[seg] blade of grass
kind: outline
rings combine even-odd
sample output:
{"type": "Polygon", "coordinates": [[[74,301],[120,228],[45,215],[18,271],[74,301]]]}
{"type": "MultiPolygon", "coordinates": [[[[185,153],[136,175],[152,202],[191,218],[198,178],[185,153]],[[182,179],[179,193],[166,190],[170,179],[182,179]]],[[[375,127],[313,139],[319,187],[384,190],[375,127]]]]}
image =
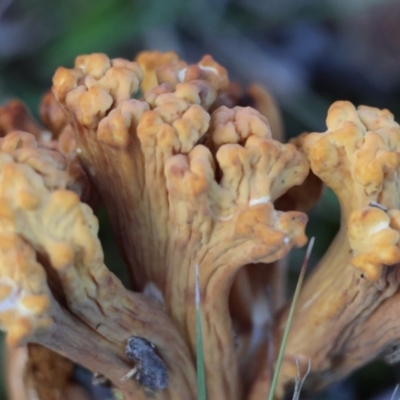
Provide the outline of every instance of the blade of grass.
{"type": "Polygon", "coordinates": [[[198,400],[207,400],[206,388],[205,369],[204,363],[203,348],[203,344],[201,322],[201,314],[200,307],[201,305],[200,288],[199,266],[196,262],[195,269],[196,278],[195,285],[195,293],[196,315],[196,352],[197,380],[197,384],[198,400]]]}
{"type": "Polygon", "coordinates": [[[302,266],[296,287],[289,313],[280,348],[270,389],[268,400],[273,400],[278,380],[280,370],[290,329],[291,324],[293,317],[296,304],[302,285],[307,267],[310,256],[315,239],[316,238],[312,237],[309,242],[304,260],[302,266]]]}
{"type": "Polygon", "coordinates": [[[394,400],[397,392],[399,388],[399,384],[397,384],[391,397],[391,400],[394,400]]]}

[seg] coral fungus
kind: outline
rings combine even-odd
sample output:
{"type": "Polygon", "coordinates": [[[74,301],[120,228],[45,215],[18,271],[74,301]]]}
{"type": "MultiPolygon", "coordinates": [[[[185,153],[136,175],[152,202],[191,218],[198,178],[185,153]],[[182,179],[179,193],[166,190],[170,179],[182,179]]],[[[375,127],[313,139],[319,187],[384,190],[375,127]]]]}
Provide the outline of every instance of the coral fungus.
{"type": "Polygon", "coordinates": [[[361,106],[357,111],[350,103],[337,102],[329,110],[326,133],[305,134],[290,143],[283,143],[283,130],[279,111],[271,95],[255,84],[246,92],[237,84],[229,82],[227,71],[209,56],[190,66],[173,53],[144,53],[134,61],[108,58],[104,53],[79,56],[73,69],[59,68],[54,75],[52,92],[45,94],[40,110],[43,126],[33,121],[21,104],[15,101],[0,110],[0,214],[0,325],[7,333],[10,370],[10,390],[16,399],[80,398],[93,398],[93,394],[74,378],[74,365],[81,365],[96,375],[96,383],[106,384],[121,392],[125,399],[196,399],[196,290],[200,291],[200,306],[208,399],[263,399],[268,390],[273,359],[268,341],[272,333],[278,346],[287,315],[285,307],[272,319],[283,297],[284,269],[278,263],[294,248],[306,244],[307,212],[318,199],[323,182],[334,190],[342,204],[342,227],[335,242],[305,285],[287,349],[277,397],[296,377],[295,355],[299,357],[301,367],[312,358],[312,380],[318,388],[344,376],[373,357],[382,354],[393,361],[387,347],[400,337],[377,327],[384,318],[391,325],[398,288],[397,268],[391,266],[400,262],[399,238],[400,216],[397,203],[398,139],[400,129],[388,112],[361,106]],[[107,211],[115,237],[131,276],[126,288],[105,264],[94,212],[100,203],[107,211]],[[51,367],[60,374],[56,383],[49,387],[51,367]],[[366,348],[365,354],[354,344],[358,341],[366,348]],[[246,101],[256,108],[242,106],[246,101]],[[19,378],[24,389],[15,384],[19,378]]]}

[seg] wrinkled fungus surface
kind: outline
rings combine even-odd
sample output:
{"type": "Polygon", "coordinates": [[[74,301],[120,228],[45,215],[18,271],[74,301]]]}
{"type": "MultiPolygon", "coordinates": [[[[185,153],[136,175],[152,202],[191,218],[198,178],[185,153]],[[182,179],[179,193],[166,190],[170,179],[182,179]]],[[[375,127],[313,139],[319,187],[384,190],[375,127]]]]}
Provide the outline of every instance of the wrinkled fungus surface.
{"type": "Polygon", "coordinates": [[[328,111],[326,133],[305,133],[285,144],[281,116],[273,97],[258,84],[245,89],[229,79],[227,71],[210,56],[204,56],[197,64],[188,64],[175,53],[142,52],[133,61],[96,54],[78,56],[72,69],[61,67],[54,74],[52,91],[45,94],[40,109],[42,124],[35,121],[17,100],[0,109],[0,327],[7,332],[10,392],[20,400],[59,398],[90,399],[87,389],[74,376],[74,365],[80,365],[128,399],[196,400],[196,315],[195,292],[199,293],[207,392],[209,400],[262,400],[268,395],[271,373],[287,317],[288,305],[284,305],[285,257],[292,248],[306,244],[307,211],[317,202],[325,183],[337,194],[342,211],[340,232],[303,287],[285,354],[276,398],[282,399],[301,371],[312,365],[307,389],[317,389],[343,377],[370,360],[379,356],[392,363],[399,357],[392,349],[400,344],[400,333],[397,325],[399,304],[400,218],[398,188],[400,128],[388,111],[336,101],[328,111]],[[130,274],[130,282],[125,287],[105,264],[95,213],[99,205],[106,208],[116,240],[130,274]],[[50,384],[51,370],[57,371],[58,380],[50,384]]]}

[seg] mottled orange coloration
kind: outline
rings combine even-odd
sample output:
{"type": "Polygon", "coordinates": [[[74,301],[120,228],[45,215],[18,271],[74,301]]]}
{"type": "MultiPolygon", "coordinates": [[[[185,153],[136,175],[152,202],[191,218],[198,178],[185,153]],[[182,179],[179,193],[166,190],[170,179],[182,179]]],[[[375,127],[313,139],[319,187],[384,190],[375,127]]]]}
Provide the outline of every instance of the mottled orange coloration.
{"type": "Polygon", "coordinates": [[[78,146],[81,150],[80,157],[87,170],[92,170],[92,177],[109,212],[116,232],[126,232],[120,242],[130,267],[135,285],[142,289],[149,282],[154,282],[165,298],[166,308],[195,353],[195,332],[194,305],[188,296],[194,295],[194,264],[199,263],[202,291],[207,294],[204,299],[205,331],[210,336],[205,352],[211,398],[240,398],[240,387],[231,334],[231,324],[227,317],[229,288],[238,269],[245,264],[260,261],[269,262],[282,258],[292,247],[304,244],[305,215],[297,212],[280,213],[274,210],[273,201],[292,186],[303,182],[308,172],[308,163],[293,145],[284,145],[272,139],[268,121],[255,110],[238,107],[232,110],[222,107],[211,114],[207,111],[216,100],[219,92],[228,86],[227,72],[207,56],[196,65],[179,70],[177,63],[157,71],[158,83],[163,83],[145,93],[144,100],[130,99],[140,85],[141,75],[130,76],[131,83],[127,84],[125,75],[112,75],[114,61],[95,55],[86,60],[80,59],[74,70],[59,69],[54,78],[54,93],[78,128],[78,146]],[[105,76],[113,76],[116,87],[128,87],[130,91],[118,94],[102,83],[105,76]],[[222,380],[211,372],[220,369],[226,377],[222,380]],[[215,319],[221,321],[217,330],[213,327],[215,319]],[[70,92],[65,91],[65,82],[69,82],[70,92]],[[221,347],[221,353],[214,353],[215,346],[221,347]]]}
{"type": "Polygon", "coordinates": [[[285,144],[279,111],[272,97],[259,86],[251,86],[246,95],[239,85],[229,82],[227,71],[208,55],[190,66],[173,53],[143,52],[134,61],[111,59],[103,54],[78,56],[73,69],[59,68],[53,78],[53,93],[44,96],[40,114],[49,131],[44,141],[43,132],[18,104],[0,111],[0,129],[4,130],[0,145],[0,326],[7,331],[9,345],[34,344],[17,375],[29,372],[30,381],[21,379],[26,394],[32,387],[40,400],[52,393],[85,397],[83,390],[72,382],[72,362],[102,375],[123,392],[126,400],[146,398],[145,382],[152,382],[152,363],[139,357],[150,352],[162,373],[162,389],[154,395],[161,400],[196,400],[196,315],[195,293],[199,290],[208,399],[261,400],[268,394],[273,357],[271,343],[278,347],[286,321],[287,307],[273,316],[283,297],[284,270],[277,265],[293,248],[305,245],[306,212],[313,206],[322,192],[322,182],[334,190],[342,207],[341,231],[302,290],[284,360],[277,398],[281,398],[297,376],[296,354],[302,371],[312,358],[311,386],[314,390],[342,377],[380,353],[391,362],[399,357],[389,346],[400,341],[400,332],[393,326],[400,289],[399,268],[400,211],[398,193],[400,129],[389,112],[363,106],[357,109],[349,102],[335,102],[327,114],[327,132],[304,134],[285,144]],[[97,194],[107,212],[120,249],[131,275],[131,291],[104,264],[103,250],[98,237],[98,222],[91,207],[96,204],[97,194]],[[130,359],[125,351],[128,338],[134,343],[144,343],[147,350],[130,359]],[[57,385],[49,391],[49,364],[61,372],[57,385]],[[9,130],[17,127],[32,130],[32,134],[9,130]],[[137,373],[146,368],[146,379],[131,372],[133,367],[137,373]],[[267,285],[275,285],[269,298],[267,285]],[[238,106],[253,103],[255,108],[238,106]],[[51,357],[55,351],[64,357],[51,357]]]}

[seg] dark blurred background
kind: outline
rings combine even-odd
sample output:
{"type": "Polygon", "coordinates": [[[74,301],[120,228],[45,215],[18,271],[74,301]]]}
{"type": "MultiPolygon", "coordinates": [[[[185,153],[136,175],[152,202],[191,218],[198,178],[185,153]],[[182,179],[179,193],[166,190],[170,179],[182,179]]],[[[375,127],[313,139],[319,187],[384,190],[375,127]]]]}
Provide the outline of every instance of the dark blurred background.
{"type": "MultiPolygon", "coordinates": [[[[131,59],[141,50],[174,50],[187,62],[196,62],[207,52],[228,69],[231,79],[245,84],[258,83],[269,89],[277,99],[283,115],[287,137],[295,136],[304,131],[323,131],[327,109],[334,100],[344,100],[389,109],[396,115],[400,115],[400,1],[370,0],[111,0],[0,0],[0,105],[13,98],[21,98],[36,116],[41,96],[51,85],[51,78],[56,68],[61,65],[71,67],[76,56],[83,53],[104,52],[113,57],[117,56],[131,59]]],[[[400,380],[400,367],[387,367],[379,362],[368,366],[319,396],[318,399],[369,399],[378,400],[391,399],[396,382],[400,380]]],[[[317,237],[312,262],[320,258],[338,229],[339,213],[337,201],[328,189],[317,207],[311,212],[308,233],[317,237]]],[[[123,273],[104,215],[99,214],[102,226],[101,235],[107,258],[121,277],[123,273]]],[[[300,250],[291,255],[291,271],[295,281],[304,251],[300,250]]],[[[0,399],[7,399],[2,384],[0,384],[0,399]]]]}

